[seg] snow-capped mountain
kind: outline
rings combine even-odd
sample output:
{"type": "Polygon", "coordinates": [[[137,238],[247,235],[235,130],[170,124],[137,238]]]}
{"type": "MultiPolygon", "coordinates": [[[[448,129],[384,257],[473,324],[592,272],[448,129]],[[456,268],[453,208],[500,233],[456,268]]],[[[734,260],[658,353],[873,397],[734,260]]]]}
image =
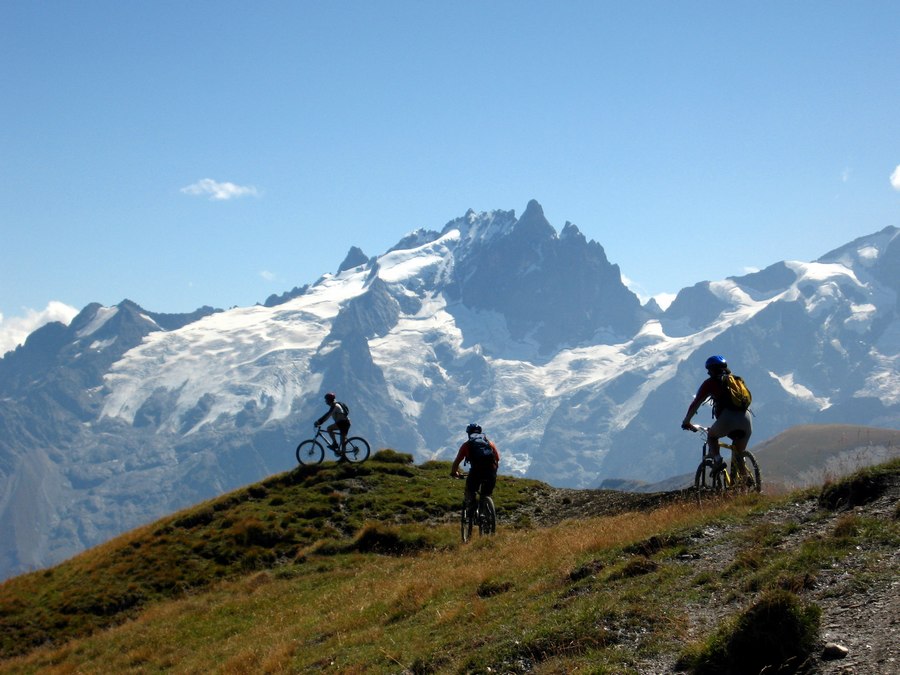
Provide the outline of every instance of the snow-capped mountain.
{"type": "Polygon", "coordinates": [[[46,565],[155,517],[294,465],[293,447],[313,432],[311,422],[325,410],[321,395],[330,390],[350,405],[354,432],[368,437],[373,445],[412,453],[419,459],[452,458],[468,421],[479,421],[502,450],[502,471],[526,475],[564,486],[592,487],[609,478],[657,480],[687,472],[698,461],[699,439],[678,429],[685,409],[705,374],[702,365],[709,353],[723,353],[754,391],[754,443],[801,423],[836,422],[897,427],[900,419],[898,295],[900,291],[900,238],[895,227],[861,238],[811,263],[779,262],[760,272],[685,288],[664,313],[653,302],[643,307],[598,243],[588,240],[569,222],[557,233],[534,201],[518,219],[513,211],[469,212],[437,231],[413,231],[386,253],[370,258],[354,247],[335,272],[253,307],[176,316],[148,313],[127,300],[116,307],[87,306],[70,326],[48,324],[0,362],[0,577],[46,565]]]}

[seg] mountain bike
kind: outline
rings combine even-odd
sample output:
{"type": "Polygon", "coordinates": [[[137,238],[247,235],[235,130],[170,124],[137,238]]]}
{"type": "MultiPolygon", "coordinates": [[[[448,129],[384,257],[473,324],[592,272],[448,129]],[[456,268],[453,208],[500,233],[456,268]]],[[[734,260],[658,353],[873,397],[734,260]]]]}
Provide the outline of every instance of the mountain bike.
{"type": "MultiPolygon", "coordinates": [[[[464,498],[461,513],[461,538],[463,543],[470,541],[476,525],[480,536],[493,535],[496,531],[496,511],[494,503],[490,496],[482,496],[479,485],[479,490],[475,497],[473,504],[467,505],[464,498]]],[[[465,479],[468,474],[459,474],[458,478],[465,479]]]]}
{"type": "Polygon", "coordinates": [[[704,440],[702,448],[702,459],[696,470],[694,484],[695,491],[698,502],[705,496],[729,493],[761,492],[761,475],[758,463],[754,455],[746,449],[742,454],[744,465],[742,472],[732,444],[719,440],[719,448],[730,449],[732,453],[730,469],[724,461],[716,463],[710,453],[708,437],[709,428],[698,425],[692,425],[692,430],[701,433],[704,440]]]}
{"type": "Polygon", "coordinates": [[[320,464],[325,456],[325,448],[327,448],[334,454],[338,461],[348,461],[354,463],[359,463],[364,461],[369,457],[370,451],[369,443],[363,438],[358,436],[349,437],[345,441],[343,449],[331,444],[331,441],[321,427],[317,427],[316,437],[301,442],[296,449],[296,458],[299,464],[306,466],[320,464]]]}

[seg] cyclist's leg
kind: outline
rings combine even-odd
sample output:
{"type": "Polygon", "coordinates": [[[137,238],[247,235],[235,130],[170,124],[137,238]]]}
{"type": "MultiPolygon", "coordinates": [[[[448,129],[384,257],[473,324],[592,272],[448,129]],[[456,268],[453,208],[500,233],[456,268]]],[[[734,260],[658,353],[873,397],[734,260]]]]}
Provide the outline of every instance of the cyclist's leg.
{"type": "Polygon", "coordinates": [[[708,435],[709,449],[715,463],[721,460],[719,443],[719,439],[730,435],[736,431],[742,429],[742,413],[728,409],[724,409],[719,415],[713,425],[709,428],[708,435]]]}
{"type": "Polygon", "coordinates": [[[747,471],[744,459],[744,452],[748,443],[746,438],[743,433],[733,432],[738,438],[732,437],[732,470],[735,476],[742,478],[747,475],[747,471]]]}
{"type": "Polygon", "coordinates": [[[476,496],[481,482],[476,470],[470,470],[466,478],[464,501],[466,508],[470,510],[473,508],[476,502],[476,496]]]}
{"type": "Polygon", "coordinates": [[[338,447],[336,438],[334,433],[339,429],[339,425],[337,423],[333,423],[327,427],[326,430],[331,440],[331,448],[334,449],[338,447]]]}
{"type": "Polygon", "coordinates": [[[732,470],[738,476],[746,476],[746,470],[743,454],[747,447],[752,430],[752,423],[749,411],[725,410],[717,421],[717,426],[721,421],[721,427],[717,430],[718,436],[727,435],[732,439],[732,470]]]}
{"type": "Polygon", "coordinates": [[[494,488],[497,484],[497,470],[493,467],[489,467],[484,470],[484,479],[481,484],[481,498],[485,508],[484,515],[484,531],[488,534],[493,534],[497,528],[497,513],[493,501],[490,496],[494,494],[494,488]]]}
{"type": "Polygon", "coordinates": [[[715,434],[712,428],[710,428],[707,437],[707,441],[709,456],[712,460],[714,465],[722,462],[721,457],[719,443],[720,434],[715,434]]]}
{"type": "Polygon", "coordinates": [[[481,493],[483,497],[491,497],[496,484],[496,470],[485,470],[481,486],[481,493]]]}
{"type": "Polygon", "coordinates": [[[756,479],[752,477],[745,461],[745,452],[747,449],[752,431],[752,424],[749,412],[747,412],[740,429],[736,430],[733,446],[733,464],[737,464],[740,478],[745,482],[752,482],[756,479]]]}
{"type": "Polygon", "coordinates": [[[350,420],[341,420],[340,422],[336,423],[338,427],[340,434],[340,449],[343,453],[346,445],[346,440],[349,434],[349,429],[351,425],[350,420]]]}

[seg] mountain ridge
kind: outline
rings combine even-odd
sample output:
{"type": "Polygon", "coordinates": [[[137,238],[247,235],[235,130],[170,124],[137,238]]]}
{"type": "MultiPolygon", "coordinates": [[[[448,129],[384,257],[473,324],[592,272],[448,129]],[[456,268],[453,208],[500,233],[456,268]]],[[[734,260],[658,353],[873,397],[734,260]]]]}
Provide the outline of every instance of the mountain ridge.
{"type": "Polygon", "coordinates": [[[569,222],[558,235],[535,200],[518,219],[513,211],[468,212],[437,230],[418,230],[374,258],[352,249],[334,272],[256,306],[167,318],[124,302],[112,309],[90,304],[69,327],[50,325],[30,336],[24,347],[0,360],[0,453],[0,527],[7,547],[0,549],[0,576],[45,565],[164,513],[290,468],[295,444],[310,434],[310,422],[322,413],[321,394],[334,390],[353,407],[353,429],[378,447],[396,447],[422,460],[451,458],[466,422],[479,421],[502,448],[502,472],[537,478],[562,487],[590,487],[605,479],[656,481],[694,469],[695,441],[678,430],[678,423],[702,376],[702,362],[711,353],[724,353],[754,391],[754,444],[798,424],[840,423],[900,427],[900,394],[895,387],[900,340],[896,283],[900,245],[897,227],[862,237],[812,263],[781,261],[759,272],[683,288],[664,313],[640,304],[598,242],[589,241],[569,222]]]}

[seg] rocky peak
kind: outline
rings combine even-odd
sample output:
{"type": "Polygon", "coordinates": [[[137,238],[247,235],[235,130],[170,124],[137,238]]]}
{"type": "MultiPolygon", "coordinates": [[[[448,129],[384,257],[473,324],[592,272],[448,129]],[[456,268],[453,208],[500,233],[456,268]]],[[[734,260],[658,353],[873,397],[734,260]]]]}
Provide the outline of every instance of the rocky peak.
{"type": "Polygon", "coordinates": [[[538,242],[557,238],[555,230],[545,217],[542,207],[536,200],[529,201],[524,213],[518,220],[513,231],[516,236],[538,242]]]}
{"type": "Polygon", "coordinates": [[[580,231],[577,226],[567,220],[560,234],[560,239],[565,241],[572,240],[579,242],[586,242],[586,238],[580,231]]]}
{"type": "Polygon", "coordinates": [[[344,260],[338,268],[337,275],[346,270],[368,263],[369,259],[359,247],[351,246],[344,260]]]}
{"type": "Polygon", "coordinates": [[[638,327],[645,315],[636,296],[623,285],[618,267],[609,263],[601,246],[593,241],[588,242],[575,225],[567,223],[560,237],[547,220],[539,203],[533,199],[512,229],[507,229],[469,249],[464,260],[457,258],[456,279],[463,303],[470,308],[495,311],[503,315],[513,338],[535,340],[543,353],[563,345],[575,345],[599,335],[609,338],[626,335],[638,327]]]}

